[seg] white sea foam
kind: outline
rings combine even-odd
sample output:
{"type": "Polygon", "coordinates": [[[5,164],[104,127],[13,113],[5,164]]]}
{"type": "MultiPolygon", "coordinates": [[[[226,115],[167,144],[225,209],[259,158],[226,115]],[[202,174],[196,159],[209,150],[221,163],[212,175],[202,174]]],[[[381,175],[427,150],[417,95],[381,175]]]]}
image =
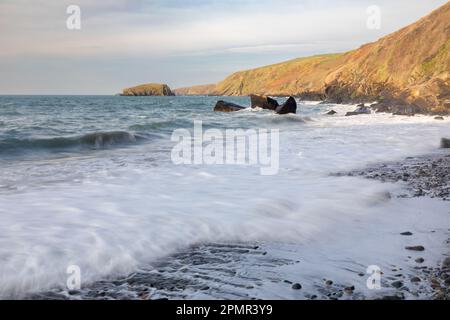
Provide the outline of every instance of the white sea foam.
{"type": "MultiPolygon", "coordinates": [[[[218,241],[283,241],[299,247],[310,260],[309,269],[303,271],[314,276],[334,270],[336,279],[347,258],[369,264],[373,255],[380,257],[380,264],[386,265],[404,243],[392,243],[394,237],[386,237],[386,242],[370,244],[381,239],[379,233],[392,235],[406,227],[445,229],[448,208],[435,202],[412,206],[408,200],[391,199],[381,196],[387,192],[396,193],[400,186],[356,178],[328,176],[330,172],[362,167],[373,162],[393,160],[415,154],[426,153],[436,149],[442,136],[449,135],[449,120],[439,122],[430,117],[394,117],[384,114],[344,117],[342,113],[352,106],[331,106],[339,113],[336,117],[317,116],[304,123],[276,123],[282,131],[280,142],[280,174],[272,177],[260,176],[256,166],[175,166],[170,163],[170,141],[158,143],[159,153],[153,143],[122,150],[107,150],[97,153],[95,157],[82,157],[36,162],[17,162],[4,168],[0,184],[8,188],[0,188],[0,297],[19,297],[28,292],[35,292],[66,284],[66,266],[77,265],[81,267],[83,283],[128,273],[193,244],[218,241]],[[320,270],[320,255],[331,258],[336,264],[320,270]],[[422,225],[424,212],[429,206],[433,206],[432,222],[422,225]],[[410,216],[418,223],[411,226],[410,216]]],[[[430,250],[428,258],[438,260],[437,251],[430,250]]],[[[421,238],[423,246],[434,242],[425,236],[421,238]]],[[[260,117],[274,117],[269,113],[260,117]]]]}

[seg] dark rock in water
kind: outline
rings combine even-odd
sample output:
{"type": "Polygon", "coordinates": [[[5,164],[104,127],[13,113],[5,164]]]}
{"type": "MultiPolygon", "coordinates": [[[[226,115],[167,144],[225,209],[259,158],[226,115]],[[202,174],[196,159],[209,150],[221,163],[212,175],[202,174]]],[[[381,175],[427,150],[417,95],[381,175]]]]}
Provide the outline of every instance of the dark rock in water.
{"type": "Polygon", "coordinates": [[[274,110],[279,106],[279,104],[276,100],[269,97],[263,96],[254,95],[250,95],[251,101],[251,107],[254,108],[258,107],[263,109],[274,110]]]}
{"type": "Polygon", "coordinates": [[[407,250],[414,251],[423,251],[426,249],[422,246],[408,246],[404,248],[407,250]]]}
{"type": "Polygon", "coordinates": [[[296,284],[292,285],[292,289],[297,290],[303,289],[302,288],[302,286],[298,283],[294,283],[296,284]]]}
{"type": "Polygon", "coordinates": [[[333,281],[329,280],[328,280],[324,283],[328,286],[329,286],[333,285],[333,281]]]}
{"type": "Polygon", "coordinates": [[[328,115],[332,115],[337,114],[337,112],[333,110],[330,111],[325,114],[328,115]]]}
{"type": "Polygon", "coordinates": [[[420,106],[415,104],[409,104],[401,99],[386,99],[386,100],[379,102],[370,106],[378,113],[382,112],[387,113],[391,113],[395,115],[413,116],[417,113],[426,113],[426,108],[420,106]]]}
{"type": "Polygon", "coordinates": [[[233,103],[227,102],[221,100],[217,102],[214,108],[214,111],[217,112],[232,112],[239,111],[244,109],[246,108],[233,103]]]}
{"type": "Polygon", "coordinates": [[[441,148],[450,148],[450,139],[446,138],[442,138],[441,141],[441,148]]]}
{"type": "Polygon", "coordinates": [[[413,277],[413,279],[412,277],[410,281],[413,283],[417,283],[422,281],[421,280],[419,277],[413,277]]]}
{"type": "Polygon", "coordinates": [[[391,285],[396,288],[398,289],[402,287],[403,287],[403,282],[401,281],[394,281],[391,285]]]}
{"type": "Polygon", "coordinates": [[[412,233],[408,231],[409,232],[404,232],[400,234],[403,236],[411,236],[414,234],[412,233]]]}
{"type": "Polygon", "coordinates": [[[363,104],[362,105],[358,105],[356,110],[352,112],[348,112],[347,111],[346,116],[350,116],[366,114],[370,114],[371,112],[371,110],[363,104]]]}
{"type": "Polygon", "coordinates": [[[407,105],[403,106],[397,106],[392,109],[393,115],[408,116],[414,116],[419,110],[412,105],[407,105]]]}
{"type": "Polygon", "coordinates": [[[445,119],[441,116],[437,116],[433,119],[438,120],[443,120],[445,119]]]}
{"type": "Polygon", "coordinates": [[[292,113],[295,114],[297,110],[297,104],[294,98],[293,97],[289,97],[289,99],[282,105],[277,107],[275,111],[278,114],[288,114],[292,113]]]}

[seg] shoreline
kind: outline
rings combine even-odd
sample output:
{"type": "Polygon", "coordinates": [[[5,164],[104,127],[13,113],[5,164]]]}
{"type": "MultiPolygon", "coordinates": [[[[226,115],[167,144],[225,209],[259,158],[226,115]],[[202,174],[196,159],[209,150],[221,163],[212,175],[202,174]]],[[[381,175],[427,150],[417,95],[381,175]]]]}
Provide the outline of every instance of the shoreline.
{"type": "MultiPolygon", "coordinates": [[[[365,267],[358,260],[354,260],[353,280],[347,275],[348,280],[330,279],[323,275],[323,279],[308,279],[308,268],[300,275],[291,272],[307,264],[308,257],[304,256],[300,247],[288,244],[259,242],[251,243],[219,243],[199,244],[165,258],[147,269],[142,269],[125,277],[102,280],[90,284],[78,291],[55,290],[29,295],[30,299],[136,299],[140,300],[155,299],[238,299],[246,300],[259,299],[266,294],[275,297],[308,300],[337,300],[382,299],[393,300],[416,299],[449,299],[450,265],[435,264],[423,259],[421,251],[406,251],[398,253],[409,261],[404,267],[391,262],[389,270],[383,269],[382,291],[373,293],[362,292],[360,284],[366,281],[365,267]],[[247,272],[254,269],[258,270],[256,274],[247,272]]],[[[334,174],[343,177],[350,176],[404,184],[399,194],[389,195],[409,202],[420,197],[436,198],[449,202],[449,188],[446,184],[450,179],[450,153],[448,149],[441,149],[431,154],[407,158],[401,161],[384,163],[353,171],[334,174]],[[423,191],[417,193],[418,187],[423,191]]],[[[396,234],[397,239],[408,239],[411,245],[421,245],[414,241],[416,235],[404,229],[405,234],[396,234]]],[[[441,253],[443,262],[449,256],[449,251],[441,253]]],[[[427,237],[432,237],[435,231],[430,230],[427,237]]]]}

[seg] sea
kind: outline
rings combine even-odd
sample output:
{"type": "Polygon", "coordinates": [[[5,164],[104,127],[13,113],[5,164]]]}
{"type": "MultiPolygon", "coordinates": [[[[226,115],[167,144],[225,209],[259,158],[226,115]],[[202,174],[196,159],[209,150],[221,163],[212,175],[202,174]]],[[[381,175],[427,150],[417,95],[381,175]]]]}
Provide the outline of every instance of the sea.
{"type": "Polygon", "coordinates": [[[232,113],[213,113],[215,103],[222,99],[245,106],[251,105],[249,97],[205,97],[39,96],[0,96],[0,299],[40,298],[103,299],[179,298],[206,299],[251,298],[294,299],[320,296],[322,281],[329,279],[342,286],[353,285],[366,297],[377,292],[366,286],[366,271],[369,266],[379,266],[381,270],[403,269],[405,276],[415,266],[403,249],[412,240],[397,236],[402,231],[412,231],[416,236],[414,244],[426,244],[429,249],[423,255],[428,262],[437,264],[443,252],[449,213],[448,203],[435,199],[412,199],[397,197],[404,188],[400,185],[339,174],[377,164],[437,152],[441,137],[450,136],[450,119],[436,120],[431,116],[419,115],[411,117],[377,113],[346,117],[345,112],[354,110],[355,106],[299,101],[297,115],[278,115],[271,111],[251,108],[232,113]],[[276,174],[262,175],[260,163],[177,163],[173,160],[174,134],[177,130],[193,132],[195,123],[201,123],[204,131],[212,129],[219,133],[231,129],[277,131],[280,142],[273,154],[279,161],[276,174]],[[291,283],[301,283],[302,290],[293,290],[291,283]],[[335,109],[336,115],[325,115],[335,109]]]}

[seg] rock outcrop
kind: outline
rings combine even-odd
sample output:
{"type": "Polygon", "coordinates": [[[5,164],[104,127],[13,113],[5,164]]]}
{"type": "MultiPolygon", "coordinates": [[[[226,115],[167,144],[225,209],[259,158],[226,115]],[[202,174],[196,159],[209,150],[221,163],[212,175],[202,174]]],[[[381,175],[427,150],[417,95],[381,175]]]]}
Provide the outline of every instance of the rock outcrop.
{"type": "Polygon", "coordinates": [[[150,84],[146,84],[135,86],[136,87],[127,88],[123,90],[122,96],[173,96],[175,95],[171,90],[168,85],[164,84],[148,83],[150,84]]]}
{"type": "Polygon", "coordinates": [[[297,110],[297,104],[295,98],[291,97],[289,97],[287,101],[283,104],[277,107],[275,110],[276,113],[281,115],[286,114],[295,114],[297,110]]]}
{"type": "Polygon", "coordinates": [[[258,107],[263,109],[274,110],[279,106],[279,104],[276,100],[269,97],[256,95],[250,95],[251,102],[251,106],[252,108],[256,108],[258,107]]]}

